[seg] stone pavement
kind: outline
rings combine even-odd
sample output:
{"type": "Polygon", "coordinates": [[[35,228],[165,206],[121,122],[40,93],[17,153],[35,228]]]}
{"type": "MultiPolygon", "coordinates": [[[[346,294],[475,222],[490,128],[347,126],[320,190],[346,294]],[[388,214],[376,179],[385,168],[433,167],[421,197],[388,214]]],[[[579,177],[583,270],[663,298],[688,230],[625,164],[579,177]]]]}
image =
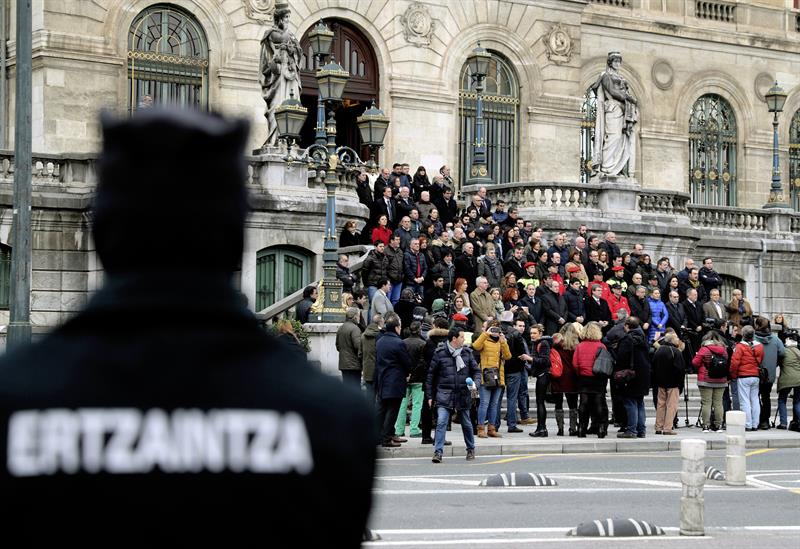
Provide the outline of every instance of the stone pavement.
{"type": "MultiPolygon", "coordinates": [[[[698,438],[707,441],[707,449],[725,449],[725,431],[705,433],[700,429],[680,427],[675,436],[654,435],[654,417],[649,417],[647,423],[647,436],[643,439],[616,439],[617,429],[611,426],[607,437],[599,440],[596,435],[588,435],[584,438],[566,436],[556,437],[555,421],[549,413],[548,422],[549,437],[545,438],[531,438],[527,432],[534,432],[536,425],[522,426],[524,433],[507,433],[504,421],[500,431],[502,438],[476,439],[476,455],[516,455],[520,454],[650,452],[680,451],[680,440],[687,438],[698,438]]],[[[747,432],[746,437],[747,449],[778,448],[800,448],[800,433],[791,431],[772,429],[766,431],[747,432]]],[[[433,454],[433,445],[422,445],[420,438],[406,438],[409,440],[398,448],[378,448],[378,458],[428,457],[433,454]]],[[[447,440],[452,441],[452,446],[445,446],[443,456],[465,456],[465,447],[460,426],[453,423],[452,430],[447,433],[447,440]]]]}

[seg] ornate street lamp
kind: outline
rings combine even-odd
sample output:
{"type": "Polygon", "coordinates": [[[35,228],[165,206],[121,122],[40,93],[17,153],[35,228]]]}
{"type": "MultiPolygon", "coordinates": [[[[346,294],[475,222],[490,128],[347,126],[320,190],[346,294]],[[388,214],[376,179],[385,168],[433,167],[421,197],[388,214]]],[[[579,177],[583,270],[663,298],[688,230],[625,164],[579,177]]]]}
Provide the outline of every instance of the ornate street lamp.
{"type": "Polygon", "coordinates": [[[773,162],[772,179],[769,199],[764,208],[789,208],[789,204],[785,200],[782,190],[778,148],[778,115],[783,109],[787,96],[786,92],[776,83],[765,95],[765,99],[767,103],[769,112],[774,113],[773,126],[773,162]]]}
{"type": "Polygon", "coordinates": [[[292,141],[296,141],[299,137],[301,129],[306,119],[308,109],[302,106],[301,102],[294,97],[294,92],[290,91],[290,97],[283,101],[275,110],[275,117],[279,136],[287,140],[287,144],[291,146],[292,141]]]}
{"type": "Polygon", "coordinates": [[[334,34],[324,23],[321,19],[314,28],[308,35],[308,39],[314,56],[320,59],[324,59],[330,53],[332,45],[334,34]]]}
{"type": "Polygon", "coordinates": [[[467,64],[471,73],[471,79],[475,82],[476,98],[475,139],[473,146],[472,164],[467,184],[485,184],[493,182],[488,176],[485,140],[483,134],[483,107],[482,102],[483,82],[488,72],[491,54],[478,44],[467,59],[467,64]]]}
{"type": "Polygon", "coordinates": [[[363,143],[369,147],[370,151],[370,158],[366,165],[371,172],[377,171],[377,164],[375,161],[375,153],[378,148],[382,147],[389,123],[389,118],[385,116],[384,112],[376,107],[374,99],[370,108],[365,111],[363,115],[357,118],[357,123],[363,143]]]}

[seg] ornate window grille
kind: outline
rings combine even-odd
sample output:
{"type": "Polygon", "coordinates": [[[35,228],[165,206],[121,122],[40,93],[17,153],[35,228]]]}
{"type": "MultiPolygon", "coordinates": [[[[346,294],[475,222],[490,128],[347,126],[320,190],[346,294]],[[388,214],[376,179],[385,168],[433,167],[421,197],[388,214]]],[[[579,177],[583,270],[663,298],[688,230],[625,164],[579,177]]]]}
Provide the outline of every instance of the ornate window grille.
{"type": "Polygon", "coordinates": [[[11,247],[5,244],[0,244],[0,309],[8,309],[10,301],[11,271],[11,255],[12,251],[11,247]]]}
{"type": "MultiPolygon", "coordinates": [[[[484,128],[484,136],[487,146],[487,160],[488,176],[496,183],[504,183],[516,180],[518,176],[519,138],[518,120],[519,116],[519,86],[516,76],[509,63],[493,50],[487,76],[484,81],[483,104],[484,128]]],[[[473,84],[469,67],[465,64],[461,69],[459,100],[459,176],[465,181],[472,162],[472,145],[474,141],[474,131],[477,97],[473,84]]]]}
{"type": "Polygon", "coordinates": [[[596,95],[588,90],[584,97],[584,102],[581,110],[582,114],[581,129],[581,152],[580,171],[582,183],[588,183],[592,174],[592,170],[591,166],[593,150],[593,144],[595,132],[596,110],[596,95]]]}
{"type": "Polygon", "coordinates": [[[800,109],[793,116],[790,125],[789,156],[789,181],[791,201],[791,205],[796,211],[800,211],[800,109]]]}
{"type": "Polygon", "coordinates": [[[128,109],[131,113],[147,103],[147,95],[155,104],[171,104],[196,108],[206,108],[208,100],[208,46],[204,31],[192,16],[175,6],[160,4],[150,7],[139,14],[130,27],[128,39],[128,109]]]}
{"type": "Polygon", "coordinates": [[[728,206],[736,206],[736,171],[737,127],[733,109],[725,99],[715,94],[707,94],[700,97],[694,104],[690,113],[689,128],[689,145],[690,159],[689,172],[691,200],[693,204],[728,206]]]}
{"type": "Polygon", "coordinates": [[[280,300],[303,288],[309,283],[310,263],[309,256],[294,250],[283,248],[274,247],[261,250],[257,253],[256,270],[256,310],[260,311],[280,300]]]}

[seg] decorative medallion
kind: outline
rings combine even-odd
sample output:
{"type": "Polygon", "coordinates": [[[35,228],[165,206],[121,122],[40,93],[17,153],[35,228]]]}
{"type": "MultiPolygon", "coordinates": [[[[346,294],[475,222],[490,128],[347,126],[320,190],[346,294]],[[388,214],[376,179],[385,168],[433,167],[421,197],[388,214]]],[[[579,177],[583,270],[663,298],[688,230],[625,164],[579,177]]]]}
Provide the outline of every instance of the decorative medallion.
{"type": "Polygon", "coordinates": [[[339,301],[339,293],[335,291],[330,291],[329,295],[331,303],[338,303],[339,301]]]}
{"type": "Polygon", "coordinates": [[[557,65],[570,62],[573,47],[572,40],[566,29],[559,23],[551,28],[545,39],[545,43],[548,59],[557,65]]]}
{"type": "Polygon", "coordinates": [[[274,7],[274,0],[242,0],[246,13],[248,18],[259,21],[266,21],[271,20],[274,7]]]}
{"type": "Polygon", "coordinates": [[[709,171],[708,175],[708,179],[712,181],[715,181],[718,177],[718,173],[714,170],[713,169],[709,171]]]}
{"type": "Polygon", "coordinates": [[[731,179],[731,174],[727,171],[722,173],[722,179],[725,184],[729,183],[731,179]]]}
{"type": "Polygon", "coordinates": [[[696,169],[693,174],[694,179],[699,180],[703,179],[703,171],[699,169],[696,169]]]}
{"type": "Polygon", "coordinates": [[[404,35],[407,42],[418,47],[425,47],[430,45],[431,41],[431,37],[435,29],[435,22],[432,18],[429,12],[428,7],[420,3],[416,2],[409,6],[401,17],[400,21],[403,27],[404,35]]]}
{"type": "Polygon", "coordinates": [[[667,90],[672,87],[674,78],[674,71],[670,64],[665,60],[657,60],[653,65],[651,73],[651,77],[658,88],[662,90],[667,90]]]}
{"type": "Polygon", "coordinates": [[[478,174],[478,170],[477,166],[473,166],[470,173],[472,177],[476,177],[478,174]]]}
{"type": "Polygon", "coordinates": [[[754,90],[756,94],[760,101],[766,103],[765,95],[773,85],[775,81],[774,77],[767,73],[761,73],[755,78],[754,85],[754,90]]]}
{"type": "Polygon", "coordinates": [[[478,172],[481,177],[483,177],[487,176],[488,172],[486,166],[482,165],[479,168],[478,172]]]}

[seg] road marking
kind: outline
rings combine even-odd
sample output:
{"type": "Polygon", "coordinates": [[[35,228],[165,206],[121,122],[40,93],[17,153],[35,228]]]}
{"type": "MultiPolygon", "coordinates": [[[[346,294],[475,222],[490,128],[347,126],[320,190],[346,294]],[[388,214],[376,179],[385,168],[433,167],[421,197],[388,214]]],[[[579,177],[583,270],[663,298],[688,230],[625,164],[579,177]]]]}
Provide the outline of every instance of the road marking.
{"type": "Polygon", "coordinates": [[[786,486],[782,486],[765,481],[756,478],[761,475],[747,475],[746,478],[747,482],[755,486],[769,489],[782,491],[786,491],[797,494],[800,494],[800,490],[793,489],[786,486]]]}
{"type": "Polygon", "coordinates": [[[609,478],[596,477],[580,475],[581,476],[571,475],[548,475],[554,478],[573,480],[587,480],[609,482],[613,482],[645,485],[675,488],[679,488],[683,486],[680,482],[660,481],[655,480],[633,479],[609,478]]]}
{"type": "MultiPolygon", "coordinates": [[[[585,542],[594,544],[600,542],[609,542],[615,544],[627,542],[643,543],[647,541],[659,542],[666,541],[686,541],[687,537],[677,536],[654,536],[650,538],[644,537],[570,537],[548,538],[491,539],[487,538],[440,540],[396,541],[386,541],[366,542],[361,545],[365,547],[417,546],[428,546],[477,545],[481,546],[490,545],[509,544],[564,543],[574,544],[578,542],[585,542]]],[[[712,540],[716,538],[707,535],[702,537],[693,537],[692,542],[704,540],[712,540]]]]}
{"type": "MultiPolygon", "coordinates": [[[[488,473],[455,473],[448,474],[414,475],[413,478],[449,478],[476,477],[485,478],[488,473]]],[[[753,471],[754,476],[772,476],[788,474],[800,474],[800,469],[766,469],[753,471]]],[[[638,471],[632,474],[641,475],[680,475],[680,469],[675,470],[663,471],[638,471]]],[[[598,471],[593,472],[580,472],[581,475],[599,476],[604,475],[617,475],[621,474],[620,472],[598,471]]],[[[387,476],[376,476],[374,480],[392,480],[406,478],[410,478],[402,475],[389,475],[387,476]]],[[[572,474],[568,472],[545,473],[549,476],[563,478],[572,474]]]]}
{"type": "Polygon", "coordinates": [[[776,449],[774,448],[763,448],[765,449],[760,449],[751,451],[746,453],[745,456],[749,457],[762,454],[773,451],[776,449]]]}
{"type": "Polygon", "coordinates": [[[479,486],[480,481],[468,480],[464,480],[445,478],[415,477],[385,477],[381,480],[392,482],[405,482],[416,483],[439,484],[470,486],[479,486]]]}
{"type": "MultiPolygon", "coordinates": [[[[618,492],[622,493],[637,492],[676,492],[681,490],[680,486],[672,488],[662,487],[632,487],[620,488],[616,487],[598,488],[573,488],[551,487],[513,487],[470,489],[448,489],[434,490],[412,489],[407,490],[391,489],[373,489],[372,493],[376,495],[450,495],[467,494],[476,495],[522,493],[544,493],[548,492],[559,493],[609,493],[618,492]]],[[[723,491],[727,492],[742,491],[753,493],[754,488],[762,490],[774,490],[776,489],[754,483],[748,487],[712,486],[705,486],[705,491],[723,491]]],[[[785,488],[778,488],[784,490],[785,488]]]]}
{"type": "Polygon", "coordinates": [[[530,459],[543,456],[541,454],[535,454],[531,455],[518,456],[489,462],[477,462],[471,465],[492,465],[503,464],[518,461],[530,459]]]}

